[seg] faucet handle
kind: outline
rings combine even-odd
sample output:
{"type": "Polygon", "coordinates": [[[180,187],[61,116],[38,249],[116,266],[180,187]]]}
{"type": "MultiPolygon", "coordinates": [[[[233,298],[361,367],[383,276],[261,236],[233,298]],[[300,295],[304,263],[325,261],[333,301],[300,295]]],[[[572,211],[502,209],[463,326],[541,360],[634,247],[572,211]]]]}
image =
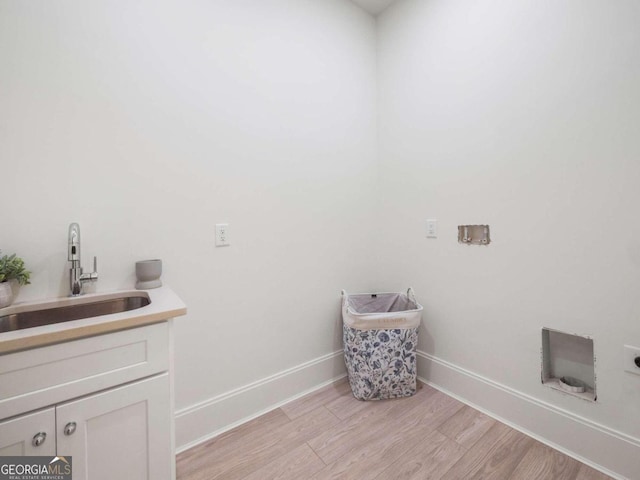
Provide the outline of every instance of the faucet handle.
{"type": "Polygon", "coordinates": [[[87,280],[92,281],[96,281],[98,280],[97,261],[97,256],[93,256],[93,270],[91,273],[87,274],[83,274],[83,275],[86,279],[87,280]]]}
{"type": "Polygon", "coordinates": [[[94,282],[98,280],[97,263],[97,257],[94,256],[94,265],[93,272],[89,273],[81,273],[77,280],[80,285],[80,290],[74,294],[81,294],[82,283],[89,281],[94,282]]]}

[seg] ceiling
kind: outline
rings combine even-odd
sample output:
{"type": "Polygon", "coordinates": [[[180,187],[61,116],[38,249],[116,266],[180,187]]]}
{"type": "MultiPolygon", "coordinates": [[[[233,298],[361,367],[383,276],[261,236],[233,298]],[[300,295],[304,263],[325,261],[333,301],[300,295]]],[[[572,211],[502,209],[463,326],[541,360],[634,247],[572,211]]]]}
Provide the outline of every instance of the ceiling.
{"type": "Polygon", "coordinates": [[[360,6],[368,12],[374,15],[376,15],[380,13],[396,0],[351,0],[360,6]]]}

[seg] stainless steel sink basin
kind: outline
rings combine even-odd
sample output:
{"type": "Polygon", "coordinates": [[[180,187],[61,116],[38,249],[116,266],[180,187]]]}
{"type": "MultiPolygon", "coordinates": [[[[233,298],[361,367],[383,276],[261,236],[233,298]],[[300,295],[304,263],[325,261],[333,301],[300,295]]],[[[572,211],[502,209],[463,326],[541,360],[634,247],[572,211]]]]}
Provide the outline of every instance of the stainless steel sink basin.
{"type": "Polygon", "coordinates": [[[145,295],[141,294],[134,296],[127,296],[68,305],[37,309],[9,314],[0,317],[0,333],[53,324],[82,319],[129,311],[141,308],[150,304],[150,299],[145,295]]]}

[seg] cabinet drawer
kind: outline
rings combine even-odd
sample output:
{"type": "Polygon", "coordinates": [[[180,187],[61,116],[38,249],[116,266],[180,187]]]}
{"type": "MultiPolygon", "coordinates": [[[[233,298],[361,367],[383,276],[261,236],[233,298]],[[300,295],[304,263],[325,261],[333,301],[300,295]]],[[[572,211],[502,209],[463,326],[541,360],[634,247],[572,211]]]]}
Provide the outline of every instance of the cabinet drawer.
{"type": "Polygon", "coordinates": [[[167,322],[156,324],[23,351],[0,356],[0,419],[70,399],[164,371],[169,370],[169,331],[167,322]]]}

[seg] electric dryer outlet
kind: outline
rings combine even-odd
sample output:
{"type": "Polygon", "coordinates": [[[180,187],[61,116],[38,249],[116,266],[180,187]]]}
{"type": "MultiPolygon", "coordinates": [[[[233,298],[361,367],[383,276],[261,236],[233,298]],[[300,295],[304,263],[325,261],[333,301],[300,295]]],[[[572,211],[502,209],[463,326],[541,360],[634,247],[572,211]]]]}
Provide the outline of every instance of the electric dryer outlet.
{"type": "Polygon", "coordinates": [[[624,347],[624,367],[625,371],[639,375],[640,375],[640,348],[632,346],[626,345],[624,347]]]}

